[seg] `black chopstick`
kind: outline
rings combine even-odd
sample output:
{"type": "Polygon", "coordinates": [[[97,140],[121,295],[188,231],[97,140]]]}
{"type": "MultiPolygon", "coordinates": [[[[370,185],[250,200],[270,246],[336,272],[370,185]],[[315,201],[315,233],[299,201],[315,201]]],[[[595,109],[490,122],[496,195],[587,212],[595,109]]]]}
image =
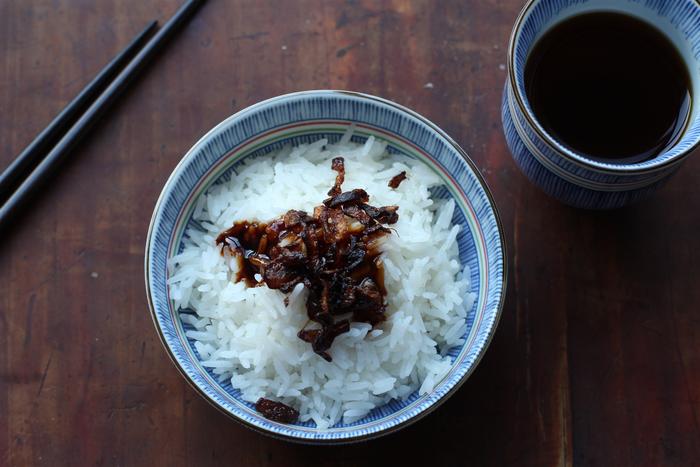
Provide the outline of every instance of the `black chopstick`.
{"type": "Polygon", "coordinates": [[[196,10],[206,0],[187,0],[174,15],[148,42],[79,118],[29,175],[7,199],[0,209],[0,231],[7,227],[9,221],[27,201],[33,193],[49,179],[55,172],[57,167],[95,123],[116,100],[143,68],[185,22],[190,19],[196,10]]]}
{"type": "Polygon", "coordinates": [[[128,61],[132,59],[141,48],[147,39],[156,28],[157,22],[153,21],[141,32],[110,62],[97,75],[52,121],[14,160],[0,175],[0,203],[6,201],[12,193],[37,165],[45,154],[80,116],[90,104],[107,86],[128,61]]]}

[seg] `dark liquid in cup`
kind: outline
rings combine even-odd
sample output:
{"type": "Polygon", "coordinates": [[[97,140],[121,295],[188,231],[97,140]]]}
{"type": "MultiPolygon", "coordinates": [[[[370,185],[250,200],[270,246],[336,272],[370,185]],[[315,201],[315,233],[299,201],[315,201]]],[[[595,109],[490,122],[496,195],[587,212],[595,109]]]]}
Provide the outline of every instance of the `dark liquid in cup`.
{"type": "Polygon", "coordinates": [[[678,51],[665,35],[647,23],[624,14],[601,12],[584,14],[570,18],[555,26],[536,43],[527,60],[525,74],[527,96],[538,121],[551,136],[575,152],[593,159],[616,163],[635,163],[653,158],[677,142],[685,129],[691,106],[691,88],[688,70],[678,51]]]}

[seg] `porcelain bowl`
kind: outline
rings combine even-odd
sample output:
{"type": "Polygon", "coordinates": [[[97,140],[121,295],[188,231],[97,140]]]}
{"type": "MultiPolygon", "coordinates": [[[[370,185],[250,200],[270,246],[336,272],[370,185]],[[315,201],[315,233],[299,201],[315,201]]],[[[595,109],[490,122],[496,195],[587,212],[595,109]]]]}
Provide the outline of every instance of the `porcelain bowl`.
{"type": "Polygon", "coordinates": [[[490,193],[474,164],[457,144],[434,124],[411,110],[377,97],[344,91],[308,91],[280,96],[254,105],[224,120],[195,144],[176,167],[164,187],[155,207],[147,238],[145,261],[145,275],[148,300],[155,327],[169,355],[182,374],[199,394],[227,415],[253,429],[287,440],[321,444],[359,441],[395,431],[424,416],[449,397],[472,373],[483,355],[495,331],[501,311],[506,283],[505,246],[500,222],[490,193]],[[472,290],[478,298],[467,316],[468,327],[464,336],[465,344],[450,351],[452,369],[432,392],[423,395],[413,394],[405,400],[395,400],[370,412],[365,418],[351,424],[340,423],[326,430],[318,430],[314,423],[282,424],[265,419],[226,381],[221,381],[208,369],[202,366],[193,342],[184,335],[189,325],[182,322],[169,295],[167,261],[182,248],[183,233],[191,221],[195,200],[217,181],[227,177],[246,159],[263,157],[285,145],[313,141],[323,137],[336,142],[350,126],[354,125],[353,141],[362,142],[371,135],[386,141],[390,152],[425,163],[443,179],[445,185],[431,194],[435,197],[455,199],[457,207],[452,221],[463,227],[458,239],[460,262],[470,266],[472,290]]]}

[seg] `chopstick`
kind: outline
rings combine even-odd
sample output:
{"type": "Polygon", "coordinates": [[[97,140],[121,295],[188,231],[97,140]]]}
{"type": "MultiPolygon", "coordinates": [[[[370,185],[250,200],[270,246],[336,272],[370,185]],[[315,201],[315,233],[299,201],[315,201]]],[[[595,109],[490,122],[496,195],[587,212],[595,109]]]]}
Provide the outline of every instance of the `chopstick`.
{"type": "Polygon", "coordinates": [[[198,8],[206,0],[187,0],[173,16],[148,42],[89,107],[29,175],[9,197],[0,209],[0,230],[6,228],[10,219],[26,204],[32,194],[54,174],[58,166],[115,101],[145,66],[175,33],[177,29],[189,20],[198,8]]]}
{"type": "Polygon", "coordinates": [[[130,44],[105,66],[99,73],[50,123],[14,160],[0,175],[0,203],[6,201],[17,187],[37,165],[45,154],[80,116],[94,99],[102,92],[129,60],[134,57],[157,26],[157,21],[153,21],[132,40],[130,44]]]}

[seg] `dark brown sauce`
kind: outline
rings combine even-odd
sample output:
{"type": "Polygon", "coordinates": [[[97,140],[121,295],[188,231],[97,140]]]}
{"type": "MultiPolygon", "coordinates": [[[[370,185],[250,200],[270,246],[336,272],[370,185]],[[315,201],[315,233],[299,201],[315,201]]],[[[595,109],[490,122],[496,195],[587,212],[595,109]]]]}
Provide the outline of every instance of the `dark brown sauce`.
{"type": "Polygon", "coordinates": [[[249,288],[263,284],[256,281],[254,277],[257,271],[249,262],[244,260],[248,256],[258,250],[261,238],[266,235],[265,233],[268,228],[268,224],[258,222],[238,221],[229,229],[220,234],[216,240],[217,244],[224,245],[241,253],[235,255],[238,261],[239,269],[236,276],[236,282],[244,281],[249,288]]]}
{"type": "Polygon", "coordinates": [[[570,149],[593,159],[619,163],[635,163],[653,158],[675,144],[683,134],[690,113],[691,99],[689,72],[677,49],[664,34],[645,22],[621,13],[598,12],[578,15],[555,26],[536,43],[527,60],[525,75],[527,97],[537,118],[547,132],[570,149]]]}
{"type": "Polygon", "coordinates": [[[385,299],[384,271],[380,256],[381,238],[392,233],[386,226],[398,222],[397,206],[374,207],[368,204],[369,196],[362,188],[344,192],[340,189],[344,179],[344,163],[342,158],[335,158],[331,166],[338,172],[334,186],[328,193],[330,197],[314,209],[312,216],[303,211],[292,210],[268,223],[245,220],[239,221],[218,236],[215,242],[222,247],[222,255],[227,247],[238,259],[240,268],[236,280],[243,281],[250,287],[264,285],[288,294],[301,282],[309,291],[306,306],[309,320],[316,323],[316,327],[299,330],[299,338],[312,344],[313,350],[325,359],[331,361],[329,350],[335,337],[349,330],[350,321],[369,323],[373,326],[385,320],[385,299]]]}

